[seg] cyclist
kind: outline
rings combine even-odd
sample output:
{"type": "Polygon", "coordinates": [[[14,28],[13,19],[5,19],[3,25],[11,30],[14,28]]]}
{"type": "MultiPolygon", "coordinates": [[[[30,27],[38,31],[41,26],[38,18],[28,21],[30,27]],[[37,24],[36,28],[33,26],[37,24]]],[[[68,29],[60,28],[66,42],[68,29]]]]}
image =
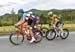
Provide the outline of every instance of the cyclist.
{"type": "Polygon", "coordinates": [[[23,24],[24,27],[26,28],[29,25],[31,27],[29,28],[32,37],[32,39],[30,40],[30,43],[31,43],[35,41],[35,39],[32,30],[33,30],[34,25],[35,25],[40,22],[38,22],[39,21],[39,18],[37,17],[38,18],[34,17],[33,13],[32,12],[29,12],[29,13],[25,13],[23,9],[20,9],[18,10],[18,13],[21,18],[19,22],[15,24],[15,26],[19,26],[19,25],[23,24]],[[34,21],[36,22],[34,23],[34,21]],[[36,21],[35,18],[36,18],[36,21]],[[25,22],[25,23],[24,22],[25,22]],[[23,24],[24,23],[24,24],[23,24]]]}
{"type": "Polygon", "coordinates": [[[53,12],[49,12],[48,14],[49,18],[50,16],[51,24],[54,28],[57,33],[57,31],[59,28],[62,32],[62,28],[60,28],[61,24],[60,16],[59,18],[57,15],[53,14],[53,12]]]}

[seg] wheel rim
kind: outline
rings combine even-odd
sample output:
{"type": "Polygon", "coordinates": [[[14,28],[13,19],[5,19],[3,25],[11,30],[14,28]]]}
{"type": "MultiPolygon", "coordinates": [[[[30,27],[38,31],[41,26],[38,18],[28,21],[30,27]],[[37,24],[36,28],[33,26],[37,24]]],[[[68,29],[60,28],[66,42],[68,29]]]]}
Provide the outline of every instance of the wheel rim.
{"type": "Polygon", "coordinates": [[[63,31],[63,34],[61,36],[64,38],[68,36],[68,32],[67,31],[63,31]]]}
{"type": "Polygon", "coordinates": [[[49,31],[47,37],[49,39],[53,39],[55,36],[55,32],[49,31]]]}
{"type": "Polygon", "coordinates": [[[34,36],[36,40],[35,41],[35,42],[39,42],[40,41],[42,37],[41,38],[40,32],[36,32],[35,36],[34,36]]]}
{"type": "Polygon", "coordinates": [[[23,38],[22,34],[18,36],[20,37],[17,38],[17,34],[16,33],[12,35],[11,38],[12,43],[18,45],[22,43],[23,42],[23,38]]]}

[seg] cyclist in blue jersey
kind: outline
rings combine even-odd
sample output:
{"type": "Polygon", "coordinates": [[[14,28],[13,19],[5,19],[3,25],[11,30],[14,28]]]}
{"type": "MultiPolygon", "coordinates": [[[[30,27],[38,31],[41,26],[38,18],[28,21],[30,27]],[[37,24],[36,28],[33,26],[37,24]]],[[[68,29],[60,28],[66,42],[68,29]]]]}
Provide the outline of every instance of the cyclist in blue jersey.
{"type": "Polygon", "coordinates": [[[28,12],[28,13],[25,13],[23,9],[18,10],[18,13],[21,18],[19,22],[15,24],[15,26],[18,26],[20,25],[23,24],[24,27],[26,28],[26,26],[28,26],[29,25],[30,26],[30,32],[32,36],[32,40],[30,40],[30,43],[34,42],[35,41],[35,39],[33,35],[34,35],[32,31],[35,25],[38,24],[40,20],[39,20],[39,17],[35,15],[33,15],[33,12],[28,12]],[[24,23],[24,24],[23,23],[24,23]]]}

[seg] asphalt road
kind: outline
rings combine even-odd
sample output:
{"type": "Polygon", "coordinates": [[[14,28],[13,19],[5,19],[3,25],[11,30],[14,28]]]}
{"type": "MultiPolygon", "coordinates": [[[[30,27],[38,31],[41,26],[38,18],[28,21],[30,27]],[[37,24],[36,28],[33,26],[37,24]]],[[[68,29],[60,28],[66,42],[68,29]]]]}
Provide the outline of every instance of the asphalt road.
{"type": "Polygon", "coordinates": [[[46,40],[46,38],[42,38],[44,39],[39,43],[35,44],[36,43],[30,44],[26,39],[23,44],[18,46],[13,45],[9,42],[9,38],[8,37],[10,36],[1,36],[0,39],[0,52],[75,52],[75,32],[70,32],[70,33],[69,37],[65,40],[61,40],[60,38],[56,38],[55,40],[51,41],[46,40]]]}

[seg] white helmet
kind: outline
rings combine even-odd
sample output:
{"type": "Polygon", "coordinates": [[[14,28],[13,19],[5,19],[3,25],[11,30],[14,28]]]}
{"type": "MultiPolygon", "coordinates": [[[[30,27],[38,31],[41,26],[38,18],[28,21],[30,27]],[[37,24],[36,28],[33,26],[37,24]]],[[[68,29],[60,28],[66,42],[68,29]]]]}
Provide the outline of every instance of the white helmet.
{"type": "Polygon", "coordinates": [[[53,15],[53,17],[57,17],[57,15],[53,15]]]}
{"type": "Polygon", "coordinates": [[[54,12],[49,12],[48,15],[52,15],[53,13],[54,12]]]}
{"type": "Polygon", "coordinates": [[[34,13],[31,11],[27,13],[32,14],[34,13]]]}

